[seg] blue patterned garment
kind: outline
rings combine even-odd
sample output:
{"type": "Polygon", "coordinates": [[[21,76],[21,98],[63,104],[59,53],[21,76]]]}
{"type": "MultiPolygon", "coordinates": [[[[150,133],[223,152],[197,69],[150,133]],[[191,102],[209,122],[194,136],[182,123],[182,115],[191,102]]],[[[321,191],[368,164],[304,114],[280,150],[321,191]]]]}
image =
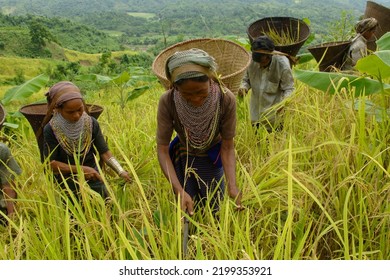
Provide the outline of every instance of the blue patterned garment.
{"type": "Polygon", "coordinates": [[[180,183],[184,188],[186,192],[190,195],[197,205],[205,206],[205,203],[209,203],[213,212],[217,212],[219,209],[219,203],[223,197],[225,186],[223,178],[224,173],[220,156],[220,143],[219,143],[204,153],[193,154],[189,153],[186,149],[180,142],[178,137],[176,136],[170,144],[169,150],[170,156],[180,183]]]}

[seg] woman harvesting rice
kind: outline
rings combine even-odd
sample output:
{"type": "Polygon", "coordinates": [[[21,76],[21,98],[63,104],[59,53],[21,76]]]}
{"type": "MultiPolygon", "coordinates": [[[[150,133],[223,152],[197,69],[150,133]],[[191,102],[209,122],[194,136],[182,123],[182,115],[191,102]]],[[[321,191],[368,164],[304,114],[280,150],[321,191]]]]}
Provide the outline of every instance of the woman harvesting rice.
{"type": "Polygon", "coordinates": [[[170,182],[176,195],[180,198],[182,210],[187,211],[191,216],[194,212],[194,201],[204,204],[207,199],[215,213],[219,208],[219,203],[224,191],[223,175],[225,175],[229,195],[235,200],[237,207],[241,209],[241,194],[236,185],[234,140],[236,121],[236,109],[235,96],[226,88],[217,82],[215,71],[217,66],[213,58],[203,50],[197,49],[192,49],[184,51],[177,52],[168,59],[166,65],[166,75],[171,84],[171,88],[161,96],[158,107],[157,122],[157,150],[159,163],[165,176],[170,182]],[[170,142],[174,130],[178,135],[170,142]]]}
{"type": "Polygon", "coordinates": [[[72,83],[67,81],[56,83],[46,94],[48,103],[48,111],[43,123],[44,127],[43,131],[44,139],[44,157],[48,159],[51,168],[57,181],[63,186],[65,182],[69,187],[71,191],[77,194],[79,190],[79,186],[77,178],[77,169],[76,162],[79,162],[82,171],[89,186],[104,198],[108,198],[108,192],[106,187],[98,170],[95,158],[97,152],[102,160],[128,182],[130,179],[129,174],[122,167],[109,150],[104,138],[97,120],[86,113],[86,105],[84,101],[79,88],[72,83]]]}
{"type": "Polygon", "coordinates": [[[20,175],[22,171],[19,165],[16,161],[11,152],[10,148],[4,143],[0,142],[0,208],[4,208],[6,213],[10,218],[15,212],[15,199],[17,198],[17,194],[15,190],[14,176],[15,174],[20,175]]]}

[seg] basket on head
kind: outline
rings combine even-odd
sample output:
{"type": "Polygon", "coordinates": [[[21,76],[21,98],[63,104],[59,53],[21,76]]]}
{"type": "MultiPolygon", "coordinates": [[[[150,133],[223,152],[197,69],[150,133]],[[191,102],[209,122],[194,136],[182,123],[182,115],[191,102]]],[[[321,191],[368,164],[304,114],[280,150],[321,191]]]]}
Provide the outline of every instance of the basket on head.
{"type": "Polygon", "coordinates": [[[374,18],[378,21],[378,26],[375,31],[373,38],[368,41],[367,44],[368,49],[375,51],[376,49],[376,45],[375,40],[380,38],[381,37],[386,33],[390,31],[390,8],[383,6],[372,1],[367,1],[366,6],[364,17],[367,18],[373,17],[374,18]]]}
{"type": "Polygon", "coordinates": [[[319,70],[325,72],[331,71],[333,67],[337,68],[341,68],[344,62],[345,57],[347,54],[351,41],[339,41],[335,42],[330,42],[317,45],[308,48],[309,52],[313,55],[315,59],[319,64],[319,70]]]}
{"type": "MultiPolygon", "coordinates": [[[[46,103],[41,103],[39,104],[29,104],[22,107],[21,106],[20,111],[28,121],[32,128],[37,139],[38,146],[41,154],[41,158],[42,160],[43,136],[42,134],[39,138],[37,134],[47,112],[48,107],[46,103]]],[[[97,119],[101,114],[104,109],[100,106],[91,104],[87,104],[88,109],[90,115],[97,119]]]]}
{"type": "Polygon", "coordinates": [[[6,115],[6,112],[2,104],[0,102],[0,129],[1,129],[4,123],[6,115]]]}
{"type": "Polygon", "coordinates": [[[299,19],[291,17],[266,17],[251,23],[247,29],[247,34],[251,44],[257,37],[266,35],[271,38],[274,42],[276,50],[282,52],[295,56],[297,55],[300,49],[310,35],[310,29],[308,25],[303,21],[299,19]]]}
{"type": "Polygon", "coordinates": [[[164,87],[168,89],[170,85],[165,72],[165,67],[167,59],[176,52],[196,48],[206,51],[209,55],[213,56],[217,64],[217,72],[221,77],[222,82],[235,94],[237,94],[239,88],[246,69],[250,62],[250,54],[241,46],[229,40],[208,38],[203,38],[201,39],[194,39],[175,44],[162,51],[154,60],[152,65],[152,69],[154,73],[158,78],[164,87]]]}

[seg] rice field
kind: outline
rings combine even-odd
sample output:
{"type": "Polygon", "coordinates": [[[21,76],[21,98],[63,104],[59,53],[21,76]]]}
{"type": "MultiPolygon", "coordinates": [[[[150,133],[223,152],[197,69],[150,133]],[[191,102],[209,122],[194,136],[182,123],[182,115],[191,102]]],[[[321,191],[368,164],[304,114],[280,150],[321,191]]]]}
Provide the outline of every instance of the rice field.
{"type": "Polygon", "coordinates": [[[243,193],[244,210],[237,213],[233,202],[228,198],[223,201],[218,219],[213,218],[210,209],[198,212],[190,220],[190,232],[187,255],[183,256],[183,218],[169,184],[161,172],[157,159],[155,139],[157,102],[164,88],[157,86],[122,109],[111,101],[109,92],[93,92],[86,97],[88,103],[95,103],[105,108],[99,120],[104,134],[113,153],[134,178],[132,183],[126,184],[108,170],[102,170],[112,198],[108,205],[81,180],[82,199],[79,203],[64,203],[64,195],[53,182],[39,159],[39,154],[32,130],[25,119],[10,141],[11,150],[24,171],[17,179],[17,216],[6,226],[0,226],[0,259],[25,260],[178,260],[182,259],[205,260],[313,260],[322,259],[345,260],[390,260],[390,180],[389,151],[390,123],[388,118],[381,122],[367,116],[362,107],[358,112],[344,105],[353,98],[346,92],[330,95],[310,88],[297,81],[294,96],[286,103],[283,131],[269,134],[261,130],[256,133],[251,128],[248,108],[249,96],[237,100],[237,132],[235,137],[237,182],[243,193]]]}

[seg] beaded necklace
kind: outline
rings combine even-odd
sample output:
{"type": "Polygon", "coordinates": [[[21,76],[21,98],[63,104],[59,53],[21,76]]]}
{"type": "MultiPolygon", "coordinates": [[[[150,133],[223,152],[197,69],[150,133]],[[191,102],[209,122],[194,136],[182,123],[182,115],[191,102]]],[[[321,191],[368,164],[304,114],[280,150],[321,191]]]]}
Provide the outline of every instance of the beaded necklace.
{"type": "Polygon", "coordinates": [[[220,114],[220,107],[221,93],[219,89],[219,85],[213,81],[211,81],[209,94],[202,105],[198,107],[193,106],[189,103],[181,96],[180,92],[175,89],[174,92],[174,101],[178,116],[179,119],[183,127],[188,142],[191,147],[203,151],[207,149],[216,135],[220,114]]]}
{"type": "Polygon", "coordinates": [[[92,143],[92,119],[85,111],[78,121],[74,123],[66,120],[60,113],[56,112],[50,121],[50,124],[53,130],[55,136],[60,145],[65,151],[68,155],[72,155],[76,152],[81,156],[87,154],[91,147],[92,143]]]}

